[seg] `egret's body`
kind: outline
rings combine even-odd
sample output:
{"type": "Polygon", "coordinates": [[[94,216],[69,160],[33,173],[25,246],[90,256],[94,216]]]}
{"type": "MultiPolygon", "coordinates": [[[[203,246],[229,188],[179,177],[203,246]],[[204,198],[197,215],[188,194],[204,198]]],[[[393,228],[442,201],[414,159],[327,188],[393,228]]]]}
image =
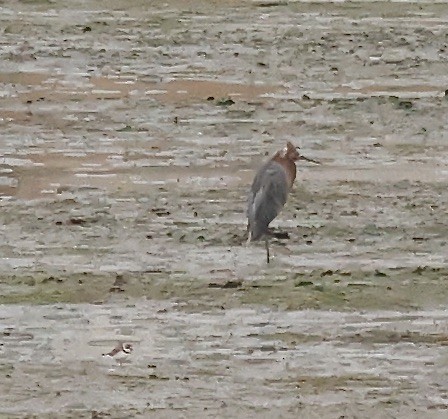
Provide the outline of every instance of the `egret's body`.
{"type": "Polygon", "coordinates": [[[260,168],[256,174],[249,193],[247,213],[248,221],[249,241],[257,241],[264,237],[266,246],[267,258],[267,264],[269,261],[268,227],[270,223],[279,213],[285,204],[289,193],[296,177],[296,161],[301,159],[317,163],[316,161],[301,156],[295,147],[288,141],[286,148],[278,152],[267,162],[260,168]]]}

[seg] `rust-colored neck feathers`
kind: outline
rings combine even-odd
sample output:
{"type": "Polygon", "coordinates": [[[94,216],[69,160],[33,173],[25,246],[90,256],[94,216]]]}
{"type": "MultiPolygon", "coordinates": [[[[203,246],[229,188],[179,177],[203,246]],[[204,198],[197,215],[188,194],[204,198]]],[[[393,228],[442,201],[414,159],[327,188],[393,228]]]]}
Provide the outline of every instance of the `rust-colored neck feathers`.
{"type": "Polygon", "coordinates": [[[296,173],[297,171],[295,162],[300,158],[300,156],[296,148],[288,141],[286,148],[278,152],[273,156],[272,160],[282,165],[287,175],[288,183],[289,188],[291,188],[293,184],[296,177],[296,173]]]}

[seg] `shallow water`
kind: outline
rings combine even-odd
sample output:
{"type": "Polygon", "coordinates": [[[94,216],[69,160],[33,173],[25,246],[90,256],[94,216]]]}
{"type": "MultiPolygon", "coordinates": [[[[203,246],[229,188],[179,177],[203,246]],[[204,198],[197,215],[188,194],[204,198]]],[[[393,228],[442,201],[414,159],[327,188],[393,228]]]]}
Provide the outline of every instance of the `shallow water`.
{"type": "Polygon", "coordinates": [[[329,2],[169,1],[156,5],[118,0],[94,6],[81,2],[32,1],[0,5],[0,129],[0,304],[1,349],[0,417],[272,417],[273,408],[279,417],[444,417],[448,404],[443,368],[446,361],[446,218],[448,173],[446,169],[447,119],[447,10],[443,2],[329,2]],[[263,245],[245,246],[245,197],[257,166],[289,139],[322,165],[300,164],[298,180],[286,206],[272,226],[290,237],[272,240],[272,264],[266,265],[263,245]],[[135,343],[135,351],[125,365],[106,365],[101,355],[122,339],[135,343]]]}

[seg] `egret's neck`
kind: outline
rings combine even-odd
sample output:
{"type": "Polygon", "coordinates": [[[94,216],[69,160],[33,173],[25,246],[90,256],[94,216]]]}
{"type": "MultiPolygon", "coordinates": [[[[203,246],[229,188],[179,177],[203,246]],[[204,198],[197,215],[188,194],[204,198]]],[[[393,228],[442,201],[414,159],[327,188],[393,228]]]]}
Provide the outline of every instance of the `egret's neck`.
{"type": "Polygon", "coordinates": [[[293,184],[296,177],[296,171],[297,171],[295,162],[287,157],[283,157],[278,153],[271,159],[282,165],[286,173],[288,181],[288,185],[290,189],[291,188],[293,184]]]}

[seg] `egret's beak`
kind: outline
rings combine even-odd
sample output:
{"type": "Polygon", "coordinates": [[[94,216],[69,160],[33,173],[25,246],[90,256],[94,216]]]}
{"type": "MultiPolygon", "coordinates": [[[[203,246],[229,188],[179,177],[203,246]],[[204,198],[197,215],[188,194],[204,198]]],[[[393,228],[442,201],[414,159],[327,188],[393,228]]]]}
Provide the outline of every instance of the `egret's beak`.
{"type": "Polygon", "coordinates": [[[300,159],[303,160],[317,164],[320,164],[320,162],[306,157],[302,155],[300,155],[300,159]]]}

